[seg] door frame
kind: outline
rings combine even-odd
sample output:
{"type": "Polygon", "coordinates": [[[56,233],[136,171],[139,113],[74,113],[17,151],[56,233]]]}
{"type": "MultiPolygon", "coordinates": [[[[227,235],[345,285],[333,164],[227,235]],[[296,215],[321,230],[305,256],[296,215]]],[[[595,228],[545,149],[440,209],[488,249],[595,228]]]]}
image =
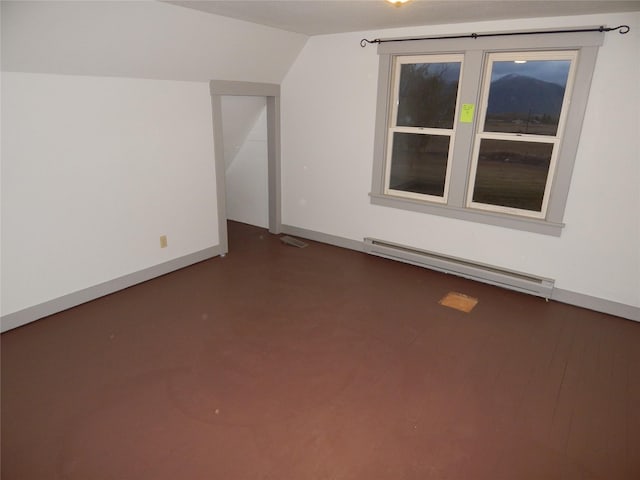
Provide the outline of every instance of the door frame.
{"type": "Polygon", "coordinates": [[[221,255],[228,253],[227,213],[226,208],[226,169],[224,155],[223,124],[224,120],[222,115],[221,96],[255,96],[266,97],[267,115],[268,173],[269,232],[273,234],[281,234],[281,180],[280,135],[280,86],[276,84],[235,81],[211,80],[209,85],[210,89],[212,109],[217,200],[218,226],[221,255]]]}

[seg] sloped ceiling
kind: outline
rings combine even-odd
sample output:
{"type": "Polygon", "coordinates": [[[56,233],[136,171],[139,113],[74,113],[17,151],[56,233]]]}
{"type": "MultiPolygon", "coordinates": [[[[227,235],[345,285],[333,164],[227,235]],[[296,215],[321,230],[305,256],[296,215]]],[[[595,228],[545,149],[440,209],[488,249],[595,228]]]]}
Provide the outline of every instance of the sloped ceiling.
{"type": "Polygon", "coordinates": [[[207,14],[194,10],[156,1],[11,1],[1,0],[0,4],[1,40],[1,64],[4,71],[100,76],[111,76],[168,80],[207,81],[212,79],[280,83],[307,40],[307,36],[221,16],[207,14]]]}
{"type": "Polygon", "coordinates": [[[249,134],[254,127],[261,114],[266,108],[266,97],[236,96],[222,96],[221,101],[222,117],[224,120],[222,125],[223,129],[223,138],[225,166],[227,171],[235,159],[238,153],[246,141],[249,134]]]}
{"type": "Polygon", "coordinates": [[[523,18],[548,17],[632,11],[640,11],[640,1],[592,0],[583,1],[561,0],[468,0],[464,1],[442,0],[414,0],[400,7],[395,7],[382,0],[324,0],[287,0],[273,1],[269,0],[251,1],[238,0],[224,1],[211,0],[205,1],[179,0],[167,2],[176,5],[312,36],[326,34],[402,27],[523,18]]]}

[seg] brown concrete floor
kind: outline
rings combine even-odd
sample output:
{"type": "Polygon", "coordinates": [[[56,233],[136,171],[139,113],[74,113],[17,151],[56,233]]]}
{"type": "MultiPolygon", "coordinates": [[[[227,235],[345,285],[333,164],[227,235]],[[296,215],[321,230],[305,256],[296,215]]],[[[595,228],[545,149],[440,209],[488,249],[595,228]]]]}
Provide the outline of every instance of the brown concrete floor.
{"type": "Polygon", "coordinates": [[[261,229],[239,224],[230,224],[230,253],[2,334],[2,480],[98,479],[337,479],[460,479],[640,479],[640,324],[354,252],[312,242],[305,250],[287,246],[261,229]],[[442,306],[437,302],[451,290],[480,299],[470,314],[442,306]]]}

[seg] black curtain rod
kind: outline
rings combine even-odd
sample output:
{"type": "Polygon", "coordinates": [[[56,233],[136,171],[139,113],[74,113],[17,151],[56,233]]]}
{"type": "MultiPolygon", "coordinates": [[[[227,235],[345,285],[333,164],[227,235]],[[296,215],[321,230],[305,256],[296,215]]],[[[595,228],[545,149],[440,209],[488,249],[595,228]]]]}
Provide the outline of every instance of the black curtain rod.
{"type": "Polygon", "coordinates": [[[425,37],[390,39],[376,39],[372,40],[364,39],[360,40],[360,45],[364,48],[366,44],[413,41],[424,40],[453,39],[457,39],[470,38],[474,39],[484,37],[514,36],[525,35],[553,34],[568,33],[593,32],[607,32],[619,30],[619,34],[627,34],[631,28],[627,25],[620,25],[616,27],[608,27],[600,26],[599,28],[579,29],[553,30],[515,32],[493,33],[480,34],[474,33],[464,35],[425,37]]]}

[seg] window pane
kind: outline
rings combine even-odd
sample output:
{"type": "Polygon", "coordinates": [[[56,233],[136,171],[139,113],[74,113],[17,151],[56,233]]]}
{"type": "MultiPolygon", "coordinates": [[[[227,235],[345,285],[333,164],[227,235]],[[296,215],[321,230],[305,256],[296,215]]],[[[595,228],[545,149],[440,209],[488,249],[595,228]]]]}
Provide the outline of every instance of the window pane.
{"type": "Polygon", "coordinates": [[[391,189],[443,197],[444,195],[450,136],[413,134],[409,133],[394,133],[392,158],[389,188],[391,189]]]}
{"type": "Polygon", "coordinates": [[[488,132],[503,132],[545,135],[556,135],[571,62],[570,60],[542,60],[536,61],[498,61],[492,62],[491,82],[484,130],[488,132]]]}
{"type": "Polygon", "coordinates": [[[461,64],[460,62],[449,62],[445,63],[425,63],[401,64],[398,98],[397,126],[405,126],[453,129],[456,102],[461,64]]]}
{"type": "Polygon", "coordinates": [[[473,194],[473,202],[502,206],[539,212],[541,211],[553,148],[553,144],[549,143],[527,142],[482,139],[480,148],[473,194]]]}

